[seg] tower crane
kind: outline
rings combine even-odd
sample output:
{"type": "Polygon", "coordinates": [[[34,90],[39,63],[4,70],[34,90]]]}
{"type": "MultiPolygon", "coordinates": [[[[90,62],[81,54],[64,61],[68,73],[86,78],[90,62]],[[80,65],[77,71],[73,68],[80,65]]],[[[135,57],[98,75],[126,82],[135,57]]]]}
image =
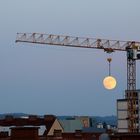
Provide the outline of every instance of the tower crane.
{"type": "Polygon", "coordinates": [[[134,112],[137,110],[136,106],[134,103],[136,99],[135,100],[136,86],[136,61],[140,59],[140,52],[139,54],[140,48],[140,42],[134,41],[130,41],[112,40],[96,38],[89,38],[79,37],[60,35],[49,34],[37,33],[17,33],[16,42],[21,42],[32,43],[43,44],[60,46],[75,47],[83,48],[96,49],[101,49],[105,51],[107,53],[111,53],[117,51],[123,51],[127,53],[127,86],[126,95],[128,107],[128,128],[129,132],[137,132],[136,121],[136,116],[134,112]]]}

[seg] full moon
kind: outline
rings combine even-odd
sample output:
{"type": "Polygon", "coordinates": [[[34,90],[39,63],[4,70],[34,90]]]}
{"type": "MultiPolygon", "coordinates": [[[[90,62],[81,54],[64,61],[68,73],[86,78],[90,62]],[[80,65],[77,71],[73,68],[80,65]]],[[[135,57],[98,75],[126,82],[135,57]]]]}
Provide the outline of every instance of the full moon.
{"type": "Polygon", "coordinates": [[[103,83],[104,87],[109,90],[114,89],[115,88],[117,83],[115,78],[111,76],[108,76],[104,78],[103,83]]]}

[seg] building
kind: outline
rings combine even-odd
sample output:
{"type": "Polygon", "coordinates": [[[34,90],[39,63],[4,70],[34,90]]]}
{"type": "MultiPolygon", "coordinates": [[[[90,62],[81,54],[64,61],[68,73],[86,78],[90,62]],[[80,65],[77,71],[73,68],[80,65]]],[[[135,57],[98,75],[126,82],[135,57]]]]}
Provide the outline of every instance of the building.
{"type": "Polygon", "coordinates": [[[82,123],[84,128],[85,127],[88,128],[86,127],[91,127],[91,122],[90,117],[86,116],[76,116],[74,117],[76,120],[80,120],[82,123]]]}
{"type": "Polygon", "coordinates": [[[51,130],[49,130],[47,135],[52,136],[50,135],[54,135],[54,131],[60,130],[58,131],[64,132],[64,130],[62,126],[58,120],[59,119],[55,119],[55,120],[50,129],[51,130]]]}
{"type": "Polygon", "coordinates": [[[93,133],[106,133],[106,129],[102,128],[90,127],[88,128],[83,128],[82,132],[85,132],[90,133],[88,132],[93,133]]]}
{"type": "Polygon", "coordinates": [[[11,130],[11,140],[39,140],[38,133],[38,131],[39,127],[12,127],[11,130]]]}
{"type": "MultiPolygon", "coordinates": [[[[24,128],[30,127],[29,128],[33,127],[31,128],[38,126],[39,135],[43,135],[47,136],[48,135],[52,135],[54,134],[54,130],[61,130],[63,133],[63,129],[56,117],[57,116],[51,115],[44,115],[44,117],[39,117],[35,115],[29,115],[28,117],[24,118],[25,117],[19,118],[15,118],[12,116],[7,116],[3,119],[0,119],[0,130],[2,137],[5,133],[6,134],[10,135],[11,134],[11,130],[13,130],[13,133],[16,129],[16,131],[20,132],[20,130],[25,131],[23,130],[28,130],[26,129],[17,129],[18,128],[12,129],[13,126],[15,127],[19,127],[20,126],[21,128],[25,127],[24,128]],[[9,129],[10,127],[11,129],[9,129]]],[[[34,129],[29,129],[32,130],[34,129]]]]}
{"type": "Polygon", "coordinates": [[[140,140],[140,134],[138,133],[115,133],[117,134],[110,135],[110,140],[140,140]]]}
{"type": "Polygon", "coordinates": [[[47,136],[47,140],[59,140],[57,139],[62,140],[109,140],[107,139],[101,139],[103,133],[99,132],[83,132],[79,130],[76,131],[72,133],[67,132],[61,133],[61,131],[56,131],[53,136],[47,136]]]}
{"type": "Polygon", "coordinates": [[[117,111],[118,127],[118,133],[122,133],[135,132],[140,132],[140,90],[132,91],[127,91],[126,89],[125,94],[125,99],[118,99],[117,102],[117,111]]]}
{"type": "Polygon", "coordinates": [[[49,115],[45,115],[42,117],[40,117],[35,115],[31,115],[27,117],[17,118],[15,118],[11,116],[8,116],[3,119],[0,119],[0,126],[4,128],[2,130],[0,133],[0,140],[57,140],[55,139],[64,140],[102,140],[101,138],[107,135],[106,133],[106,129],[100,129],[91,127],[87,127],[87,122],[86,125],[82,125],[84,124],[82,123],[86,121],[82,121],[79,119],[58,120],[56,117],[57,116],[49,115]],[[40,127],[41,127],[44,126],[41,136],[39,133],[40,127]],[[11,131],[11,133],[8,133],[7,129],[5,129],[5,128],[9,127],[11,131]]]}
{"type": "Polygon", "coordinates": [[[117,113],[118,123],[117,121],[118,131],[119,133],[123,133],[128,132],[128,120],[127,122],[128,114],[128,110],[127,99],[121,99],[117,100],[117,113]]]}

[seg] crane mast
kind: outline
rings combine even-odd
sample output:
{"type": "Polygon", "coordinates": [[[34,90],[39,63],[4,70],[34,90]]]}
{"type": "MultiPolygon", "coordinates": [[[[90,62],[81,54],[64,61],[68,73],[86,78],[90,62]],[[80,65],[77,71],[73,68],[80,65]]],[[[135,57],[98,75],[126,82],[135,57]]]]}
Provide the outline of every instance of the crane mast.
{"type": "Polygon", "coordinates": [[[136,53],[140,50],[140,42],[134,41],[130,41],[112,40],[96,38],[91,38],[77,37],[60,35],[33,33],[17,33],[17,35],[16,42],[20,42],[33,43],[51,45],[62,46],[75,47],[84,48],[97,49],[101,49],[108,53],[111,53],[115,51],[123,51],[127,52],[127,86],[126,95],[128,107],[128,131],[131,132],[137,132],[136,120],[136,116],[134,112],[136,111],[136,107],[134,103],[136,99],[135,100],[136,84],[136,60],[140,59],[140,54],[136,53]]]}

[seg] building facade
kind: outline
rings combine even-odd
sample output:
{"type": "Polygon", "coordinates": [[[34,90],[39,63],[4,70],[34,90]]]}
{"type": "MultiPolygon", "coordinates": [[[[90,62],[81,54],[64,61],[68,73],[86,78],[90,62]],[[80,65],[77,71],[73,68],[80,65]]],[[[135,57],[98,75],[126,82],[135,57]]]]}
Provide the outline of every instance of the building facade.
{"type": "Polygon", "coordinates": [[[135,132],[140,132],[140,90],[132,91],[130,91],[126,90],[125,93],[125,99],[118,99],[117,102],[117,110],[118,126],[118,132],[121,133],[133,132],[137,133],[135,132]]]}

